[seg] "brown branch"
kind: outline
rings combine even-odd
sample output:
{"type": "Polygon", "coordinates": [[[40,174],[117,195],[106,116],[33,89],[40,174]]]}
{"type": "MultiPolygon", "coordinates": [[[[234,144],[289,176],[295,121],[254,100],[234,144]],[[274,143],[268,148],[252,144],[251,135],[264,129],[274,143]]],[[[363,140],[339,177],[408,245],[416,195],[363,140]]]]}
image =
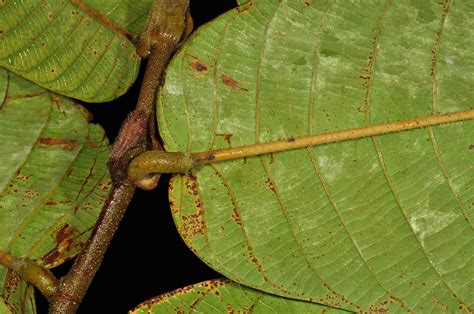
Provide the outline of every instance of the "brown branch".
{"type": "MultiPolygon", "coordinates": [[[[50,313],[75,313],[101,263],[106,250],[112,239],[135,192],[135,185],[127,178],[126,169],[131,158],[139,152],[146,150],[149,145],[147,135],[153,111],[156,92],[160,84],[160,78],[174,51],[189,32],[189,25],[193,25],[190,19],[187,0],[155,0],[147,24],[140,37],[137,46],[137,53],[142,56],[150,54],[144,78],[135,110],[129,115],[123,124],[111,152],[108,163],[109,169],[113,184],[112,191],[102,210],[94,229],[85,246],[76,259],[68,275],[61,279],[58,287],[51,297],[50,313]]],[[[149,177],[140,184],[149,186],[149,177]]],[[[157,182],[157,177],[150,183],[157,182]]]]}

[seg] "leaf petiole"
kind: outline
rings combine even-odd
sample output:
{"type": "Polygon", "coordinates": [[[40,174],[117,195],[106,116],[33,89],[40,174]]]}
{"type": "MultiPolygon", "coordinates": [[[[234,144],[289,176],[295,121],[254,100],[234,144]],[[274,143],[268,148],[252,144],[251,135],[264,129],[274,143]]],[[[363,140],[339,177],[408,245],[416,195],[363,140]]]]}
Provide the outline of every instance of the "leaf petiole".
{"type": "Polygon", "coordinates": [[[272,153],[282,152],[295,149],[337,142],[404,131],[431,126],[474,119],[474,110],[451,113],[395,122],[386,123],[359,128],[306,136],[298,137],[290,137],[284,140],[260,143],[238,147],[207,151],[189,154],[189,153],[154,151],[150,151],[142,154],[133,159],[129,165],[128,170],[128,176],[132,181],[136,181],[151,174],[158,173],[186,173],[194,166],[228,160],[255,156],[272,153]]]}
{"type": "Polygon", "coordinates": [[[45,297],[49,299],[52,297],[59,284],[58,279],[47,269],[41,266],[34,261],[29,259],[16,257],[8,253],[0,251],[0,264],[15,272],[24,280],[38,288],[45,297]]]}

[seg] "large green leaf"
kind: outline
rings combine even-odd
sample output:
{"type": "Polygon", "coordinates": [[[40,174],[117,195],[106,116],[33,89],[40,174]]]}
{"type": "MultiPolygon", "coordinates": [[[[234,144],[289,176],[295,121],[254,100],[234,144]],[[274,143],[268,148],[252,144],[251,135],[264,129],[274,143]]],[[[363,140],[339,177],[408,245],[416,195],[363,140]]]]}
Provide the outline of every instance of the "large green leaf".
{"type": "Polygon", "coordinates": [[[278,297],[245,287],[227,280],[208,280],[207,281],[170,292],[149,300],[141,304],[129,313],[230,313],[340,313],[343,311],[312,303],[278,297]]]}
{"type": "MultiPolygon", "coordinates": [[[[170,202],[178,230],[191,249],[209,265],[234,281],[271,293],[352,310],[380,310],[428,312],[474,309],[473,221],[474,217],[474,121],[456,123],[202,166],[183,176],[173,176],[170,188],[170,202]]],[[[369,125],[474,109],[474,56],[474,1],[365,1],[355,4],[344,1],[285,1],[252,1],[200,29],[174,59],[167,71],[166,83],[159,96],[158,115],[160,130],[167,150],[195,152],[361,127],[369,125]]]]}
{"type": "MultiPolygon", "coordinates": [[[[78,105],[65,98],[47,91],[0,68],[0,222],[1,226],[0,239],[0,251],[5,251],[19,257],[26,257],[36,260],[46,267],[53,267],[74,256],[86,241],[91,229],[108,194],[110,183],[106,166],[109,148],[104,132],[100,126],[88,123],[88,113],[78,105]]],[[[0,266],[0,304],[0,308],[7,306],[14,312],[29,312],[34,311],[33,289],[20,280],[17,275],[0,266]]]]}
{"type": "Polygon", "coordinates": [[[65,95],[91,102],[101,102],[115,98],[124,93],[134,81],[138,72],[140,60],[130,39],[138,34],[145,23],[152,0],[135,1],[131,0],[121,1],[88,0],[84,1],[73,0],[63,1],[44,1],[40,0],[16,1],[9,0],[0,2],[0,37],[1,41],[0,58],[0,65],[44,87],[65,95]]]}

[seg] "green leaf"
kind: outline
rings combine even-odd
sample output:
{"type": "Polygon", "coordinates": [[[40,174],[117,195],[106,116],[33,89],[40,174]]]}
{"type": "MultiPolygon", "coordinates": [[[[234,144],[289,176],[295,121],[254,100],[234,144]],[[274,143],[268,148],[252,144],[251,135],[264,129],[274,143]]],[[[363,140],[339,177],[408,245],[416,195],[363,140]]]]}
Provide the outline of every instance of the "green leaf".
{"type": "Polygon", "coordinates": [[[261,292],[232,282],[228,280],[220,279],[202,282],[197,284],[178,289],[172,292],[161,295],[145,302],[136,307],[131,313],[188,313],[192,312],[201,313],[308,313],[340,313],[343,311],[316,304],[283,298],[261,292]]]}
{"type": "MultiPolygon", "coordinates": [[[[0,300],[0,313],[11,313],[11,311],[7,304],[1,299],[0,300]]],[[[30,309],[29,308],[27,313],[32,312],[34,312],[30,309]]]]}
{"type": "MultiPolygon", "coordinates": [[[[95,124],[88,123],[90,117],[82,107],[63,97],[47,91],[0,68],[0,104],[0,219],[1,223],[0,242],[0,251],[6,251],[18,257],[26,257],[36,260],[45,267],[53,267],[74,256],[86,241],[109,191],[110,185],[106,164],[109,150],[108,143],[102,128],[95,124]]],[[[0,304],[2,299],[13,312],[31,312],[34,304],[32,287],[29,287],[13,273],[0,266],[0,304]]]]}
{"type": "MultiPolygon", "coordinates": [[[[474,182],[474,121],[461,122],[202,166],[183,176],[174,176],[169,187],[173,215],[180,234],[193,251],[206,263],[230,279],[266,292],[351,310],[375,311],[379,310],[427,312],[474,310],[473,258],[474,182]]],[[[474,109],[474,56],[474,3],[469,1],[439,3],[408,1],[364,1],[360,3],[286,0],[282,1],[256,1],[229,13],[200,29],[174,59],[167,71],[166,83],[158,100],[158,119],[166,150],[196,152],[272,141],[460,111],[474,109]]]]}
{"type": "Polygon", "coordinates": [[[135,80],[139,69],[140,60],[130,39],[137,35],[145,23],[152,0],[136,1],[114,1],[92,0],[83,1],[73,0],[59,2],[51,1],[32,0],[28,1],[8,1],[0,4],[0,36],[2,48],[0,52],[0,65],[30,80],[43,87],[68,96],[91,102],[102,102],[116,98],[125,92],[135,80]]]}

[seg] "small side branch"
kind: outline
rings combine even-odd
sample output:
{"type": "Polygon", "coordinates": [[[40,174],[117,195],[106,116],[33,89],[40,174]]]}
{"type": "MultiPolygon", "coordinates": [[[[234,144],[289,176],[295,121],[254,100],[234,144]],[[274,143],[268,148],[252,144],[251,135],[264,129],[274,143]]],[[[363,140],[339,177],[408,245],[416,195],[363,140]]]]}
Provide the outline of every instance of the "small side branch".
{"type": "Polygon", "coordinates": [[[57,289],[59,282],[53,274],[47,269],[39,265],[35,261],[23,258],[19,258],[12,255],[8,253],[0,251],[0,264],[4,266],[18,274],[22,279],[38,288],[41,293],[48,299],[50,299],[57,289]]]}

